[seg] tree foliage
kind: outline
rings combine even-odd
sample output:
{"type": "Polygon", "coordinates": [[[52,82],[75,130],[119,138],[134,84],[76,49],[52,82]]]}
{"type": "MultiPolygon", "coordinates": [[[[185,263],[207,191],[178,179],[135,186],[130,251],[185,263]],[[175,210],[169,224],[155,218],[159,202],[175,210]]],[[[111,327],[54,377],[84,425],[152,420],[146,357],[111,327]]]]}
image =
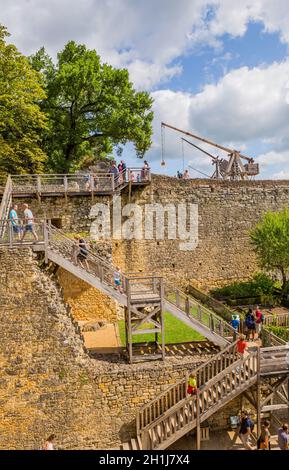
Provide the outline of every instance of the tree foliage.
{"type": "Polygon", "coordinates": [[[285,209],[279,212],[268,212],[263,216],[261,220],[250,233],[252,243],[259,263],[261,267],[271,271],[276,271],[280,273],[282,278],[283,287],[286,285],[289,266],[289,209],[285,209]]]}
{"type": "Polygon", "coordinates": [[[28,59],[21,54],[14,45],[10,45],[6,43],[6,39],[9,35],[5,27],[0,25],[0,174],[4,175],[8,173],[36,173],[41,171],[46,157],[44,151],[39,147],[42,132],[46,125],[45,114],[39,109],[39,101],[44,99],[45,95],[39,74],[30,66],[28,59]]]}
{"type": "Polygon", "coordinates": [[[114,146],[120,146],[128,142],[133,142],[138,156],[142,156],[151,144],[152,124],[153,114],[151,110],[152,100],[148,93],[135,91],[129,79],[128,71],[124,69],[116,69],[106,63],[102,63],[95,50],[89,50],[83,45],[77,45],[74,41],[70,41],[58,55],[56,65],[42,47],[35,55],[30,57],[30,61],[33,67],[42,74],[47,97],[42,103],[42,109],[47,113],[49,124],[49,129],[44,138],[44,148],[49,156],[49,165],[51,170],[59,172],[67,172],[72,171],[94,161],[97,156],[110,153],[114,146]]]}

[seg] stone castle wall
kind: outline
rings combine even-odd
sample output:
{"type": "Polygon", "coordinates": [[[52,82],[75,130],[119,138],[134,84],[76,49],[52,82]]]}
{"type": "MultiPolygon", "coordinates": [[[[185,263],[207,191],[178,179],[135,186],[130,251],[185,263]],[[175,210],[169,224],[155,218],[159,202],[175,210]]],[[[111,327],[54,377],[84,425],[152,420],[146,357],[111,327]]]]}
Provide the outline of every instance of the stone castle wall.
{"type": "Polygon", "coordinates": [[[136,409],[183,376],[186,370],[191,370],[211,356],[206,355],[177,359],[167,359],[164,363],[158,362],[129,365],[106,356],[99,360],[89,358],[83,347],[83,342],[75,323],[55,284],[48,275],[40,270],[36,259],[28,248],[20,249],[0,249],[0,434],[0,449],[38,449],[49,433],[56,433],[58,447],[65,449],[103,449],[114,448],[134,434],[136,409]]]}
{"type": "MultiPolygon", "coordinates": [[[[168,240],[166,235],[164,240],[109,240],[114,262],[127,271],[144,271],[160,273],[179,282],[193,280],[197,285],[208,287],[250,277],[257,269],[256,261],[250,244],[248,232],[256,223],[264,212],[271,210],[279,210],[289,205],[289,181],[243,181],[239,182],[204,180],[179,180],[175,178],[163,176],[153,176],[151,185],[144,188],[132,188],[131,200],[127,189],[122,192],[122,206],[129,202],[136,203],[143,209],[146,204],[154,202],[164,205],[185,202],[198,205],[198,245],[193,251],[180,251],[180,239],[168,240]]],[[[53,218],[61,218],[63,229],[72,232],[84,231],[88,232],[95,217],[90,216],[92,206],[97,202],[113,204],[109,197],[98,197],[92,202],[91,197],[72,197],[65,203],[64,198],[42,198],[41,205],[35,200],[30,201],[35,215],[53,218]]]]}

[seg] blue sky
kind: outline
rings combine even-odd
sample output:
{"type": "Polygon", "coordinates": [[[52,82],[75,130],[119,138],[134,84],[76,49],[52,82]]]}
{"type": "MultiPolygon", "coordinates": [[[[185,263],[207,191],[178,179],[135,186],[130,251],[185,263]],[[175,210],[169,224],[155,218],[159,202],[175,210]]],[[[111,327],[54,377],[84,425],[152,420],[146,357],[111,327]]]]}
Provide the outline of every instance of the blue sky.
{"type": "MultiPolygon", "coordinates": [[[[11,39],[24,54],[31,54],[43,45],[53,57],[70,38],[96,49],[103,59],[117,67],[127,67],[135,88],[150,91],[153,97],[155,114],[153,144],[146,156],[155,172],[165,172],[172,175],[182,168],[182,151],[180,135],[171,131],[166,131],[166,167],[160,167],[161,155],[160,122],[164,121],[227,146],[241,150],[246,154],[254,157],[260,164],[261,171],[260,178],[289,178],[289,15],[288,0],[177,0],[42,0],[0,0],[0,22],[7,26],[11,34],[11,39]]],[[[210,161],[187,145],[185,151],[185,165],[191,165],[208,174],[213,170],[210,161]]],[[[139,165],[132,147],[127,145],[123,155],[129,165],[139,165]]],[[[191,177],[197,177],[198,173],[191,171],[191,177]]]]}
{"type": "Polygon", "coordinates": [[[208,46],[203,47],[199,46],[193,51],[181,58],[175,59],[175,64],[181,64],[183,70],[180,75],[172,78],[166,85],[171,89],[175,91],[189,91],[193,93],[199,92],[206,83],[216,82],[229,70],[243,66],[247,66],[251,68],[263,64],[269,64],[275,61],[279,62],[286,58],[288,51],[288,46],[280,41],[280,37],[279,33],[265,33],[263,24],[260,22],[249,22],[246,33],[243,37],[232,37],[227,34],[220,37],[223,46],[220,51],[208,46]]]}

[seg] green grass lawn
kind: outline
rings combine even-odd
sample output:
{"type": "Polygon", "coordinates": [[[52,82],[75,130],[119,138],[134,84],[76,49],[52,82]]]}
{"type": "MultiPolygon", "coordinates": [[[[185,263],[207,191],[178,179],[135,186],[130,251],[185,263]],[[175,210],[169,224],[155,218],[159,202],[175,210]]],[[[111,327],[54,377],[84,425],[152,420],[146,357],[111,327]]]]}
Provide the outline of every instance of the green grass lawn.
{"type": "MultiPolygon", "coordinates": [[[[189,341],[203,340],[204,338],[198,333],[167,312],[166,311],[164,315],[165,333],[165,344],[174,343],[179,343],[189,341]]],[[[144,342],[149,342],[155,340],[155,334],[142,334],[133,336],[133,343],[144,342]]],[[[121,343],[124,347],[125,344],[125,324],[124,319],[118,322],[121,343]]],[[[149,328],[149,325],[142,325],[143,328],[149,328]]],[[[159,335],[158,341],[160,341],[160,335],[159,335]]]]}

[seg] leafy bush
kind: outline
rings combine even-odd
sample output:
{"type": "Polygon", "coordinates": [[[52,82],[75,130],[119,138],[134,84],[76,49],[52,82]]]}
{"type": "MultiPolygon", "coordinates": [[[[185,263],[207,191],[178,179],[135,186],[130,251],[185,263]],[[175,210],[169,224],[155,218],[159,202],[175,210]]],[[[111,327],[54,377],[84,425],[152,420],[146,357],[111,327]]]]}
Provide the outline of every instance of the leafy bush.
{"type": "Polygon", "coordinates": [[[287,342],[289,342],[289,329],[285,327],[281,326],[266,326],[267,329],[277,336],[281,338],[287,342]]]}
{"type": "Polygon", "coordinates": [[[244,298],[248,298],[261,297],[263,303],[263,299],[273,300],[274,293],[276,289],[276,282],[264,273],[256,273],[252,279],[252,280],[244,282],[236,282],[232,284],[219,288],[212,290],[211,293],[215,298],[222,300],[244,298]]]}

